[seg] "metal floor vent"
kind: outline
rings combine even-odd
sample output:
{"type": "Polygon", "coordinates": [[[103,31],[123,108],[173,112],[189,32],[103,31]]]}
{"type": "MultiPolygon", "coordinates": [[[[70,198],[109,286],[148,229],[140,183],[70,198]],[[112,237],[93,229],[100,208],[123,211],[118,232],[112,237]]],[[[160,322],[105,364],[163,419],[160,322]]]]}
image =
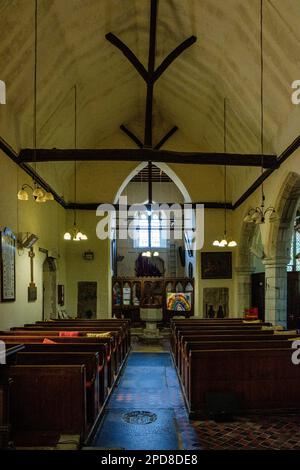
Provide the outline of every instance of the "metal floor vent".
{"type": "Polygon", "coordinates": [[[133,411],[131,412],[125,413],[122,418],[124,421],[130,424],[134,424],[143,425],[149,424],[157,420],[157,414],[146,411],[133,411]]]}

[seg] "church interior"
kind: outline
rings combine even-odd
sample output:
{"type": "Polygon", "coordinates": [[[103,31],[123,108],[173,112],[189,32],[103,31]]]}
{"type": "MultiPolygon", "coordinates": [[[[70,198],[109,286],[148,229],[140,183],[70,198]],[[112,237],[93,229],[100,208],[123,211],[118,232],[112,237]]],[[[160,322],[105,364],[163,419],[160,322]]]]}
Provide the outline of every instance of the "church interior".
{"type": "Polygon", "coordinates": [[[300,32],[300,1],[294,0],[81,0],[0,0],[0,351],[0,448],[13,450],[77,450],[100,449],[168,451],[243,450],[300,450],[300,32]]]}

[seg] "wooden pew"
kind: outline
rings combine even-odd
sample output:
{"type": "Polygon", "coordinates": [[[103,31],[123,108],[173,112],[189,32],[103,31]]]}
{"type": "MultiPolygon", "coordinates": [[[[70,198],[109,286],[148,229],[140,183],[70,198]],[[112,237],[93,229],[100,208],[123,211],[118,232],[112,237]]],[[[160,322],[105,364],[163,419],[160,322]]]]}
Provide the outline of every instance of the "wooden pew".
{"type": "Polygon", "coordinates": [[[32,327],[30,326],[40,327],[60,329],[68,329],[68,328],[76,330],[76,327],[85,328],[88,330],[91,326],[92,330],[90,331],[107,331],[110,329],[121,331],[122,338],[125,340],[125,353],[127,353],[130,348],[131,339],[130,336],[130,323],[122,321],[106,320],[88,321],[90,320],[80,320],[82,321],[74,320],[54,320],[56,321],[41,322],[37,322],[34,324],[25,324],[25,327],[32,327]]]}
{"type": "MultiPolygon", "coordinates": [[[[194,331],[190,332],[179,332],[178,335],[173,354],[176,365],[179,366],[180,364],[180,359],[182,352],[184,341],[214,341],[218,340],[229,341],[243,341],[248,340],[255,341],[259,340],[263,341],[267,340],[271,340],[277,341],[281,339],[281,335],[274,335],[272,330],[265,331],[258,331],[255,335],[251,332],[247,332],[243,331],[239,332],[232,332],[228,331],[226,335],[224,332],[207,332],[199,333],[194,331]]],[[[288,339],[289,337],[293,337],[293,335],[285,335],[284,339],[288,339]]]]}
{"type": "Polygon", "coordinates": [[[248,334],[255,334],[262,331],[273,335],[273,330],[262,330],[260,326],[256,325],[255,326],[241,325],[216,326],[204,326],[196,324],[191,326],[187,325],[180,326],[176,325],[172,331],[171,336],[171,348],[172,350],[176,349],[176,346],[178,339],[179,334],[185,332],[198,332],[204,334],[206,331],[209,334],[213,334],[214,330],[218,334],[226,334],[229,330],[229,334],[238,334],[242,332],[242,331],[248,334]]]}
{"type": "Polygon", "coordinates": [[[300,403],[299,399],[300,381],[299,367],[292,364],[290,349],[247,349],[215,350],[190,350],[189,388],[187,395],[190,417],[201,416],[205,413],[205,406],[207,394],[212,392],[217,393],[232,392],[236,395],[240,403],[240,408],[244,413],[251,412],[281,412],[300,411],[300,403]]]}
{"type": "Polygon", "coordinates": [[[86,369],[86,388],[87,422],[88,428],[91,428],[97,418],[100,409],[99,396],[99,353],[83,352],[61,352],[22,352],[17,354],[16,361],[16,365],[84,365],[86,369]]]}
{"type": "MultiPolygon", "coordinates": [[[[108,387],[112,387],[115,375],[118,370],[116,366],[114,356],[112,352],[111,338],[85,338],[60,337],[50,336],[48,339],[54,342],[54,344],[79,344],[86,345],[95,344],[99,346],[99,352],[101,352],[101,345],[107,346],[106,365],[107,363],[107,381],[108,387]]],[[[0,336],[0,340],[2,340],[7,343],[14,344],[19,344],[21,343],[25,345],[30,344],[43,344],[46,336],[41,336],[37,335],[33,336],[22,335],[18,336],[10,335],[5,336],[0,336]]]]}
{"type": "Polygon", "coordinates": [[[247,337],[251,336],[255,337],[255,336],[264,338],[265,337],[274,336],[273,331],[269,330],[264,331],[262,330],[244,330],[246,329],[236,330],[200,330],[200,332],[196,329],[192,330],[178,330],[175,337],[173,337],[172,346],[172,351],[175,359],[176,365],[178,360],[178,356],[182,342],[182,339],[184,336],[207,337],[209,341],[209,337],[222,336],[227,337],[227,339],[230,339],[243,336],[247,337]]]}
{"type": "Polygon", "coordinates": [[[93,352],[98,354],[99,358],[99,402],[100,408],[104,402],[108,395],[109,389],[109,379],[108,366],[106,361],[107,353],[107,345],[103,344],[99,344],[87,343],[84,344],[74,343],[44,344],[34,343],[24,343],[25,352],[46,353],[66,353],[64,352],[72,353],[79,352],[77,353],[93,352]]]}
{"type": "MultiPolygon", "coordinates": [[[[36,331],[48,333],[54,332],[58,333],[54,336],[58,336],[60,332],[71,332],[78,331],[80,334],[80,336],[86,335],[88,333],[95,334],[104,334],[109,333],[114,339],[113,349],[113,353],[115,357],[115,361],[117,366],[121,364],[125,358],[126,354],[126,341],[121,329],[116,327],[112,328],[108,327],[102,327],[102,329],[91,327],[78,327],[75,329],[72,327],[59,327],[56,325],[44,327],[34,326],[16,327],[12,328],[11,332],[32,332],[36,331]]],[[[1,334],[8,334],[8,332],[1,332],[1,334]]]]}
{"type": "Polygon", "coordinates": [[[46,365],[16,365],[10,367],[10,375],[12,379],[11,394],[11,418],[14,441],[17,446],[32,445],[48,445],[59,440],[60,434],[79,435],[82,443],[86,435],[87,430],[86,417],[86,392],[85,388],[86,378],[86,371],[85,366],[71,365],[62,366],[46,365]]]}
{"type": "Polygon", "coordinates": [[[9,374],[9,368],[11,363],[13,363],[18,352],[24,350],[24,345],[10,345],[6,346],[5,357],[6,364],[1,364],[0,367],[0,449],[7,449],[9,446],[9,444],[12,440],[11,432],[10,413],[9,411],[10,407],[10,393],[12,381],[9,374]]]}
{"type": "Polygon", "coordinates": [[[178,369],[182,383],[187,394],[189,387],[189,374],[190,364],[189,360],[190,356],[190,351],[199,350],[241,349],[291,349],[292,342],[286,339],[274,340],[270,339],[264,340],[259,339],[253,341],[251,337],[251,340],[235,341],[230,340],[226,341],[222,340],[216,341],[203,341],[199,340],[195,341],[185,341],[181,356],[181,363],[178,369]]]}

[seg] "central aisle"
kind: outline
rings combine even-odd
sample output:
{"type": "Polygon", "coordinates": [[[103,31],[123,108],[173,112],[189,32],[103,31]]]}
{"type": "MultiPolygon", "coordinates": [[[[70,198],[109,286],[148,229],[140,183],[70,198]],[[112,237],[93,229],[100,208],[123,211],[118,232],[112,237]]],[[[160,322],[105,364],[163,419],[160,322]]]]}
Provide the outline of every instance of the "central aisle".
{"type": "Polygon", "coordinates": [[[94,447],[113,449],[140,450],[174,450],[183,449],[194,450],[198,448],[198,440],[194,428],[190,425],[177,376],[169,353],[146,353],[132,352],[129,357],[122,375],[114,390],[106,409],[98,432],[95,438],[94,447]],[[147,412],[142,414],[136,412],[147,412]]]}

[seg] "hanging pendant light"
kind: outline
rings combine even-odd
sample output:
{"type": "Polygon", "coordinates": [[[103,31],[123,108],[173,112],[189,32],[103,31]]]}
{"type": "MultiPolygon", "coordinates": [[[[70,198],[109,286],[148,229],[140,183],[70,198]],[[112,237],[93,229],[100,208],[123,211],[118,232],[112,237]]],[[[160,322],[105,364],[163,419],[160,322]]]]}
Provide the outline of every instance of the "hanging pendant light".
{"type": "MultiPolygon", "coordinates": [[[[268,219],[269,222],[274,222],[280,219],[279,218],[275,208],[272,206],[265,208],[265,203],[264,184],[262,181],[261,188],[261,205],[255,208],[250,208],[243,220],[247,223],[264,224],[267,218],[268,213],[269,214],[268,219]]],[[[260,54],[261,76],[261,141],[261,176],[264,172],[264,66],[263,43],[263,0],[261,0],[260,5],[260,54]]]]}
{"type": "MultiPolygon", "coordinates": [[[[223,236],[220,241],[217,239],[213,241],[212,246],[222,248],[228,247],[232,248],[237,246],[237,242],[232,239],[227,237],[227,166],[225,163],[224,168],[224,232],[223,236]]],[[[227,150],[227,121],[226,97],[224,100],[224,118],[223,122],[224,126],[224,153],[226,156],[227,150]]]]}
{"type": "MultiPolygon", "coordinates": [[[[77,169],[76,160],[74,160],[74,199],[75,203],[74,216],[74,220],[73,227],[64,234],[64,240],[71,241],[69,240],[76,241],[84,241],[88,239],[87,235],[80,230],[77,226],[77,214],[76,210],[77,196],[77,169]]],[[[74,149],[77,149],[77,87],[78,86],[74,85],[74,149]]]]}
{"type": "MultiPolygon", "coordinates": [[[[35,0],[35,8],[34,45],[34,94],[33,117],[33,136],[34,158],[34,167],[35,173],[37,168],[36,159],[37,137],[37,52],[38,46],[37,42],[38,36],[37,37],[38,24],[38,7],[37,0],[35,0]]],[[[36,181],[34,181],[34,190],[29,184],[24,184],[17,194],[18,200],[25,201],[29,201],[29,196],[25,188],[26,186],[32,190],[32,195],[36,203],[42,203],[54,200],[53,194],[47,190],[40,187],[36,181]]]]}

